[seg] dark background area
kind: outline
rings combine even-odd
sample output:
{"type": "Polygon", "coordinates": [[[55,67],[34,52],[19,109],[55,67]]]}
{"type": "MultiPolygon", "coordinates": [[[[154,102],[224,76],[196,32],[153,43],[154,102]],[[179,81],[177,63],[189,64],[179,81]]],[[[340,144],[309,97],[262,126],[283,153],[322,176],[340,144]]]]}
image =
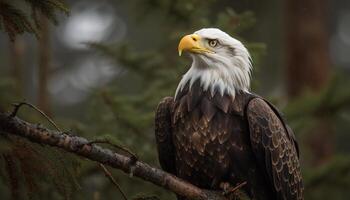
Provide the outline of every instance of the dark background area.
{"type": "MultiPolygon", "coordinates": [[[[40,33],[43,37],[37,38],[31,34],[19,35],[13,43],[5,32],[0,31],[0,110],[11,110],[11,103],[25,100],[34,104],[50,115],[61,128],[91,139],[105,138],[127,147],[148,163],[158,166],[153,130],[154,109],[163,97],[173,95],[177,84],[190,65],[190,59],[177,56],[177,44],[181,37],[204,27],[217,27],[243,42],[247,46],[253,57],[252,91],[269,99],[281,110],[294,130],[301,147],[301,161],[306,190],[304,199],[347,199],[350,194],[350,134],[350,114],[349,110],[350,100],[350,2],[346,0],[327,1],[323,0],[285,0],[279,1],[239,0],[235,1],[223,0],[144,0],[119,0],[66,0],[71,15],[57,14],[59,23],[55,26],[42,18],[40,33]]],[[[0,144],[0,155],[14,155],[12,171],[8,169],[8,159],[2,156],[0,160],[0,192],[2,199],[121,199],[120,194],[104,175],[97,164],[48,148],[22,141],[4,139],[0,144]],[[19,155],[30,152],[26,157],[32,161],[26,163],[19,155]]],[[[130,198],[155,195],[163,199],[175,199],[170,192],[113,170],[114,176],[130,198]]],[[[26,108],[20,111],[20,116],[31,122],[39,122],[48,126],[50,125],[34,111],[26,108]]]]}

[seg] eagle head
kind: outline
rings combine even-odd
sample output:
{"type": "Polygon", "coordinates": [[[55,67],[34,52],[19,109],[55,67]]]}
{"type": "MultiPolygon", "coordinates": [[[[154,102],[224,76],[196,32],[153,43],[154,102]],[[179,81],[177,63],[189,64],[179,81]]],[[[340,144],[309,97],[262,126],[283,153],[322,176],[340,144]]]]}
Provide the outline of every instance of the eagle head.
{"type": "Polygon", "coordinates": [[[183,52],[188,52],[193,61],[191,67],[182,78],[176,91],[175,97],[188,83],[190,88],[195,81],[199,80],[204,91],[209,90],[213,97],[217,91],[222,95],[227,94],[234,98],[237,91],[244,91],[248,92],[250,84],[250,74],[252,66],[250,54],[243,44],[238,40],[232,37],[226,33],[216,28],[204,28],[184,37],[179,42],[178,50],[180,57],[183,52]]]}

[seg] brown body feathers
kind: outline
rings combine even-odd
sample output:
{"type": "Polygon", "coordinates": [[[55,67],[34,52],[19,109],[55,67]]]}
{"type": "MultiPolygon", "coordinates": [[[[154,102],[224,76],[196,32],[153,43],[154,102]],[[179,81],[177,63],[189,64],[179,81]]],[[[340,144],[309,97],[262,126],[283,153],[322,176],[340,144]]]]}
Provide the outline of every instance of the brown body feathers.
{"type": "Polygon", "coordinates": [[[234,186],[245,181],[248,183],[242,188],[252,199],[271,200],[303,200],[303,188],[298,157],[298,148],[293,133],[273,106],[260,97],[241,91],[237,93],[234,99],[226,94],[222,97],[217,91],[213,97],[208,91],[203,91],[198,81],[192,85],[191,90],[187,85],[174,99],[170,97],[165,98],[158,106],[155,121],[156,127],[155,131],[160,163],[163,169],[202,188],[209,189],[219,189],[220,182],[228,182],[234,186]]]}

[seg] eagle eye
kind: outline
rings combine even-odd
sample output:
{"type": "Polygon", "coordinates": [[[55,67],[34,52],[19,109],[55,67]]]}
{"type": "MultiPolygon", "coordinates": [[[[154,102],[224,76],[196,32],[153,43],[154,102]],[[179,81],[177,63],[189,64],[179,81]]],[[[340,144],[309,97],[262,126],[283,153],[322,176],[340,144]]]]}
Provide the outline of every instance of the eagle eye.
{"type": "Polygon", "coordinates": [[[208,43],[210,47],[216,47],[218,45],[218,41],[215,39],[212,39],[208,40],[208,43]]]}

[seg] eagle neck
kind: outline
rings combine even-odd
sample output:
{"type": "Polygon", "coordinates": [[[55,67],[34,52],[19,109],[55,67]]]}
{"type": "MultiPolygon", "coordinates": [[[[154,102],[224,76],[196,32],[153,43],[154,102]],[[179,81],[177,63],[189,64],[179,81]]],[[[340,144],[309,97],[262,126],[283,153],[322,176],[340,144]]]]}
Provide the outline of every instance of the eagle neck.
{"type": "Polygon", "coordinates": [[[194,83],[198,81],[202,90],[210,93],[212,97],[218,92],[222,97],[226,94],[230,96],[234,101],[237,91],[241,91],[248,92],[249,85],[242,84],[242,80],[241,76],[246,76],[241,73],[239,69],[231,69],[231,73],[229,70],[225,70],[216,68],[210,68],[208,67],[204,68],[202,67],[200,68],[193,66],[184,74],[176,90],[175,97],[177,97],[186,87],[189,91],[193,89],[194,83]]]}

